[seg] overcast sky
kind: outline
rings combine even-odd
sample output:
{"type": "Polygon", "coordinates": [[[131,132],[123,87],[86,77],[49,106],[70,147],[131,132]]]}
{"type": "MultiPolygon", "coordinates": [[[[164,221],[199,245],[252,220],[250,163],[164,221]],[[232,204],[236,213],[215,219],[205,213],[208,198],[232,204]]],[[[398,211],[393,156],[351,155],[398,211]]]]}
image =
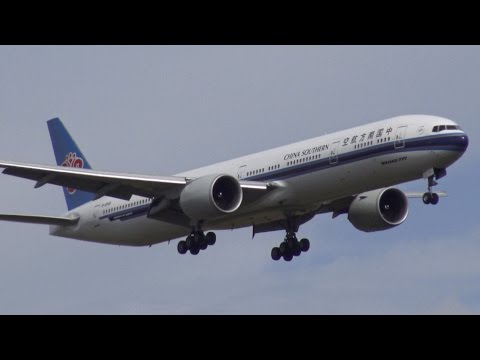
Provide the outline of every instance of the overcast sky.
{"type": "MultiPolygon", "coordinates": [[[[270,250],[284,238],[282,231],[251,237],[251,229],[217,232],[217,244],[196,256],[178,256],[175,241],[146,248],[119,247],[51,237],[46,226],[0,222],[0,313],[230,314],[355,314],[480,313],[480,248],[478,144],[480,107],[480,47],[451,46],[231,46],[150,46],[0,47],[0,52],[0,159],[48,164],[55,162],[45,121],[59,115],[95,169],[149,174],[168,175],[216,162],[398,115],[419,113],[444,116],[458,122],[468,133],[471,145],[462,159],[448,169],[448,176],[440,181],[439,189],[450,193],[436,206],[426,206],[419,200],[410,200],[410,216],[404,224],[392,230],[370,234],[358,232],[344,216],[332,220],[330,214],[318,216],[300,228],[299,235],[311,239],[311,250],[290,262],[270,260],[270,250]]],[[[31,181],[0,175],[0,211],[58,216],[67,210],[61,189],[51,185],[35,190],[31,181]]],[[[425,191],[427,183],[420,181],[399,186],[405,190],[425,191]]]]}

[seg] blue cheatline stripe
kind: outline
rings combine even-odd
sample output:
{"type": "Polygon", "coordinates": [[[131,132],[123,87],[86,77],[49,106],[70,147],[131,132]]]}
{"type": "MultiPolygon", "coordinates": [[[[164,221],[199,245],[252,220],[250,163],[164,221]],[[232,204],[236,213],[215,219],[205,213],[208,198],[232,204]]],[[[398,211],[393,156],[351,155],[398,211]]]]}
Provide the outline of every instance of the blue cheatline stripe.
{"type": "Polygon", "coordinates": [[[405,147],[394,149],[394,141],[386,143],[373,145],[361,149],[357,149],[337,156],[339,160],[334,164],[330,164],[330,156],[321,159],[314,160],[261,174],[245,178],[245,180],[259,181],[278,180],[290,178],[308,173],[354,162],[378,156],[391,154],[399,152],[406,152],[428,150],[443,150],[464,152],[465,148],[465,144],[458,139],[467,136],[464,134],[457,134],[453,135],[446,135],[442,136],[436,135],[423,137],[418,139],[411,139],[405,140],[405,147]]]}
{"type": "Polygon", "coordinates": [[[149,210],[149,205],[142,205],[140,206],[134,207],[126,209],[125,209],[102,216],[99,218],[100,220],[107,219],[107,218],[111,221],[113,221],[118,220],[123,221],[142,216],[147,214],[149,210]]]}
{"type": "MultiPolygon", "coordinates": [[[[461,151],[465,151],[465,146],[459,141],[459,137],[466,136],[463,134],[455,134],[457,135],[433,136],[429,136],[418,139],[405,140],[405,147],[394,149],[394,142],[390,142],[371,146],[361,149],[354,150],[347,153],[338,155],[338,162],[331,165],[329,157],[300,164],[258,175],[246,178],[244,180],[254,180],[259,181],[276,180],[290,178],[312,172],[371,158],[377,156],[386,155],[401,152],[406,152],[428,150],[438,150],[461,151]]],[[[100,217],[101,220],[107,218],[111,221],[119,220],[124,221],[148,214],[150,204],[122,210],[100,217]]]]}

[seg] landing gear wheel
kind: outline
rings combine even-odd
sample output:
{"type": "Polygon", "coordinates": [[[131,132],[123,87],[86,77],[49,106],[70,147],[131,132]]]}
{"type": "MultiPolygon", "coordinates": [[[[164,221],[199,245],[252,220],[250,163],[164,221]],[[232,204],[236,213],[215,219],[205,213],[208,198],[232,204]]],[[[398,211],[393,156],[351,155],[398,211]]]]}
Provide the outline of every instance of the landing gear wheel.
{"type": "Polygon", "coordinates": [[[296,245],[292,252],[293,254],[293,256],[298,257],[301,253],[302,252],[299,246],[300,245],[296,245]]]}
{"type": "Polygon", "coordinates": [[[200,250],[206,250],[208,246],[208,243],[206,241],[202,241],[204,242],[201,242],[199,246],[200,250]]]}
{"type": "Polygon", "coordinates": [[[186,244],[188,249],[192,249],[194,246],[195,245],[194,238],[192,235],[189,235],[186,239],[186,244]]]}
{"type": "Polygon", "coordinates": [[[428,205],[429,204],[432,202],[432,194],[428,192],[426,194],[425,192],[422,199],[424,203],[424,204],[428,205]]]}
{"type": "Polygon", "coordinates": [[[200,231],[196,231],[194,235],[194,239],[196,244],[200,244],[204,241],[205,237],[204,233],[200,231]]]}
{"type": "Polygon", "coordinates": [[[294,250],[297,244],[297,241],[295,237],[289,237],[287,240],[287,242],[289,249],[293,250],[293,248],[294,250]]]}
{"type": "Polygon", "coordinates": [[[293,256],[293,255],[290,251],[286,251],[288,252],[283,255],[284,260],[288,262],[292,260],[293,256]]]}
{"type": "Polygon", "coordinates": [[[299,241],[296,235],[298,231],[301,224],[307,221],[303,216],[293,214],[286,214],[285,219],[280,223],[285,230],[285,236],[283,240],[278,247],[274,247],[271,252],[271,256],[273,260],[277,261],[281,257],[287,262],[291,261],[295,257],[300,256],[302,252],[308,251],[310,247],[310,243],[308,239],[303,239],[299,241]]]}
{"type": "Polygon", "coordinates": [[[177,246],[178,253],[183,255],[184,254],[188,251],[188,247],[186,241],[183,240],[179,242],[177,246]]]}
{"type": "Polygon", "coordinates": [[[439,200],[439,197],[437,193],[432,192],[432,188],[437,185],[438,185],[437,181],[435,181],[435,177],[437,179],[446,175],[446,173],[445,169],[441,170],[437,169],[434,169],[435,173],[432,175],[428,177],[428,190],[423,196],[423,200],[424,204],[430,204],[434,205],[438,204],[439,200]]]}
{"type": "Polygon", "coordinates": [[[281,257],[280,249],[278,247],[274,247],[271,252],[271,256],[274,261],[278,261],[281,257]]]}
{"type": "Polygon", "coordinates": [[[190,249],[190,253],[193,255],[197,255],[199,253],[200,249],[199,247],[195,245],[195,246],[190,249]]]}
{"type": "Polygon", "coordinates": [[[302,252],[306,252],[308,251],[310,247],[310,243],[308,239],[304,238],[299,242],[299,246],[302,252]]]}
{"type": "Polygon", "coordinates": [[[205,237],[205,239],[206,243],[210,246],[214,245],[216,242],[216,234],[212,232],[208,232],[205,237]]]}

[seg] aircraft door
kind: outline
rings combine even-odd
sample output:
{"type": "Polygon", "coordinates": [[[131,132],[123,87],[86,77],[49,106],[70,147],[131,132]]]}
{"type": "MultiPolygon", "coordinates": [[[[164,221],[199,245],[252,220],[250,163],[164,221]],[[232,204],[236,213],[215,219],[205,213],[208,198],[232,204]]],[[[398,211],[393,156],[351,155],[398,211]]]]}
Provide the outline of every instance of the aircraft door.
{"type": "Polygon", "coordinates": [[[403,148],[405,145],[405,138],[406,134],[407,126],[402,126],[397,128],[395,137],[394,148],[397,149],[403,148]]]}
{"type": "Polygon", "coordinates": [[[329,159],[329,161],[331,165],[339,163],[338,162],[338,152],[340,141],[335,141],[337,142],[332,143],[331,148],[329,159]]]}
{"type": "Polygon", "coordinates": [[[240,180],[245,178],[246,172],[246,168],[247,166],[245,165],[243,165],[239,167],[238,172],[238,179],[240,180]]]}
{"type": "Polygon", "coordinates": [[[101,204],[100,206],[100,204],[96,204],[94,208],[93,217],[93,219],[97,220],[98,219],[102,216],[101,204]]]}

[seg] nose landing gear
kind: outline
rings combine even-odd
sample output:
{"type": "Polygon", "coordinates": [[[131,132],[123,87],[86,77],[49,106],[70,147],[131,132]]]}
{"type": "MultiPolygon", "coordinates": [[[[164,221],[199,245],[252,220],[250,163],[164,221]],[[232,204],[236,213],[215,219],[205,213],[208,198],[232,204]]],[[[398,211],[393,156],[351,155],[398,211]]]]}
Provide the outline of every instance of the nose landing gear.
{"type": "Polygon", "coordinates": [[[430,204],[434,205],[438,204],[439,200],[439,197],[437,193],[432,192],[432,187],[433,187],[439,184],[434,180],[435,175],[432,175],[428,177],[428,192],[424,193],[422,200],[423,200],[424,204],[430,204]]]}
{"type": "Polygon", "coordinates": [[[438,184],[436,180],[438,180],[443,177],[447,175],[446,169],[434,168],[427,170],[424,174],[424,178],[428,178],[428,190],[423,196],[423,200],[424,204],[430,204],[434,205],[438,204],[439,200],[439,194],[432,192],[432,188],[438,184]]]}

